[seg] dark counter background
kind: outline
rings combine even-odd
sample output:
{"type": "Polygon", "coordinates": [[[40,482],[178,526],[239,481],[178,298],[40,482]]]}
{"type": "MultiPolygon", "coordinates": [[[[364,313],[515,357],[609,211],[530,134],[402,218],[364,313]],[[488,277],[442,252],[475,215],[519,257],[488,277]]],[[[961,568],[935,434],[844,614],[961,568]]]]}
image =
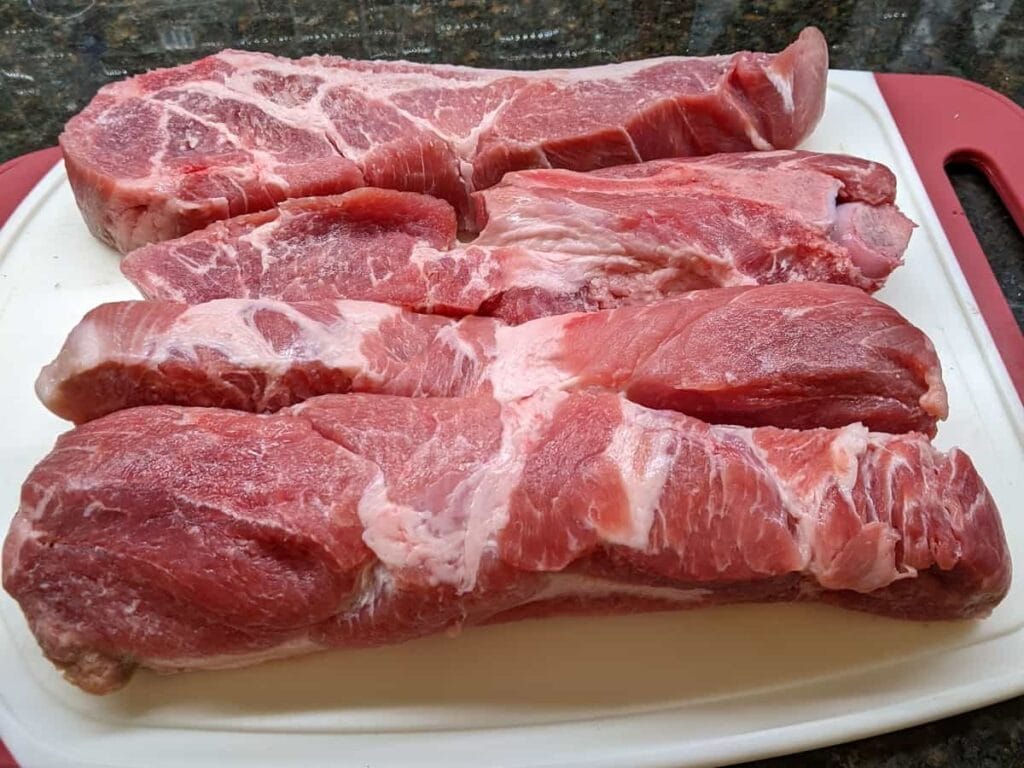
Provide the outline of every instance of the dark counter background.
{"type": "MultiPolygon", "coordinates": [[[[240,0],[217,2],[153,0],[0,0],[0,161],[54,144],[65,120],[85,105],[103,83],[148,69],[186,62],[228,46],[295,56],[329,52],[357,58],[406,58],[419,61],[517,68],[576,66],[668,54],[702,55],[744,49],[780,50],[807,24],[817,24],[827,36],[834,68],[949,74],[976,80],[1024,104],[1024,2],[1000,0],[976,3],[948,0],[917,2],[847,0],[826,4],[797,0],[726,0],[722,2],[626,2],[622,0],[531,2],[457,0],[421,3],[240,0]]],[[[748,764],[748,768],[1022,768],[1024,764],[1024,697],[910,730],[808,753],[748,764]]],[[[1024,325],[1024,240],[979,172],[957,167],[951,176],[1017,317],[1024,325]]]]}

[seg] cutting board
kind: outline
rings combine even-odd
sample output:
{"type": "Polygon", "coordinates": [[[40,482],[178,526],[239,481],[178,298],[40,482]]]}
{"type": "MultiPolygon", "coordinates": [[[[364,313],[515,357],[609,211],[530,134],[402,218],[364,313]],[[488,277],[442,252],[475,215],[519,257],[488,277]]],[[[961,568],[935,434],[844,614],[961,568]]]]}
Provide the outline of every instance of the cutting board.
{"type": "MultiPolygon", "coordinates": [[[[0,597],[0,736],[23,765],[279,765],[436,766],[709,766],[790,752],[901,728],[1024,693],[1024,588],[1017,577],[1006,601],[985,622],[923,624],[902,622],[815,605],[730,606],[689,612],[618,617],[553,619],[468,630],[458,638],[436,637],[388,648],[330,653],[248,669],[160,678],[143,672],[120,694],[95,699],[67,685],[41,655],[14,601],[0,597]]],[[[967,157],[984,168],[1023,228],[1022,183],[1024,113],[1009,101],[972,83],[947,78],[832,71],[825,117],[806,148],[851,153],[887,163],[899,177],[898,205],[919,224],[902,267],[880,294],[933,338],[943,364],[952,414],[936,438],[942,448],[959,445],[971,453],[1002,511],[1014,558],[1024,564],[1024,407],[1024,342],[942,168],[949,157],[967,157]]],[[[137,297],[117,270],[118,256],[88,236],[55,150],[43,150],[0,168],[0,220],[18,205],[0,234],[0,346],[5,364],[0,389],[6,408],[0,438],[0,528],[16,510],[20,482],[66,426],[35,401],[31,383],[78,319],[96,303],[137,297]]]]}

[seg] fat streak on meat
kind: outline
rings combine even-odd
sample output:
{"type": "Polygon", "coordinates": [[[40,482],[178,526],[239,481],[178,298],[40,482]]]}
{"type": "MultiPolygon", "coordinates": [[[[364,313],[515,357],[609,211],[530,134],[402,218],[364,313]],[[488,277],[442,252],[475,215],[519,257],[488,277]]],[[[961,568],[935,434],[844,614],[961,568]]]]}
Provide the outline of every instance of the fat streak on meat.
{"type": "Polygon", "coordinates": [[[61,139],[67,172],[79,206],[93,234],[125,253],[145,243],[176,237],[220,219],[266,209],[285,199],[339,193],[365,185],[433,194],[449,201],[471,225],[470,193],[494,184],[508,171],[541,166],[585,170],[664,157],[792,147],[811,132],[823,112],[828,62],[827,46],[820,32],[808,27],[782,54],[744,53],[704,58],[669,57],[580,69],[520,72],[384,61],[355,61],[327,55],[291,60],[260,53],[227,50],[184,66],[150,72],[105,86],[81,113],[68,122],[61,139]]]}
{"type": "Polygon", "coordinates": [[[508,174],[500,184],[476,195],[477,218],[484,228],[472,243],[457,243],[455,215],[445,202],[423,195],[363,187],[343,195],[285,201],[277,209],[218,222],[185,237],[140,248],[123,259],[122,271],[148,298],[197,303],[219,298],[348,299],[382,301],[419,311],[452,315],[490,315],[515,323],[547,315],[646,303],[692,289],[799,281],[829,282],[876,290],[899,263],[914,225],[894,207],[895,178],[885,166],[849,156],[792,151],[664,160],[585,173],[560,170],[536,170],[508,174]]]}
{"type": "Polygon", "coordinates": [[[408,640],[458,626],[567,612],[652,610],[744,601],[815,600],[896,617],[927,620],[983,617],[1004,597],[1010,584],[1010,560],[997,509],[965,453],[939,453],[924,436],[869,433],[862,425],[808,431],[712,426],[678,413],[645,409],[615,394],[546,392],[508,404],[488,398],[413,398],[352,394],[320,397],[269,416],[220,409],[150,406],[117,412],[67,432],[28,478],[3,551],[3,586],[18,601],[45,654],[79,687],[99,694],[119,688],[137,665],[165,672],[242,665],[324,648],[371,646],[408,640]]]}
{"type": "Polygon", "coordinates": [[[59,416],[81,423],[130,406],[161,404],[215,406],[260,412],[273,411],[320,394],[354,392],[446,397],[485,394],[511,401],[545,388],[618,390],[640,405],[680,411],[709,422],[799,428],[840,426],[859,421],[875,431],[935,433],[936,420],[946,417],[947,407],[939,362],[929,339],[892,309],[855,288],[817,283],[697,291],[647,306],[544,318],[513,327],[480,316],[458,320],[406,312],[390,305],[348,301],[285,302],[224,299],[194,306],[157,301],[105,304],[91,311],[71,333],[56,360],[42,371],[36,385],[41,400],[59,416]]]}

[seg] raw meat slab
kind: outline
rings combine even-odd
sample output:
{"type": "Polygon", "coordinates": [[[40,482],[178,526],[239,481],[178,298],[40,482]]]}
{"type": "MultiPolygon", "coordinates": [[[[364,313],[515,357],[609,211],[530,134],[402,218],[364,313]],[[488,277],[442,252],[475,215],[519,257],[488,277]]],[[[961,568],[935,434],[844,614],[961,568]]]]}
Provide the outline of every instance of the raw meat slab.
{"type": "Polygon", "coordinates": [[[525,618],[707,607],[729,603],[818,601],[896,618],[926,621],[987,618],[1009,589],[1012,565],[996,507],[966,453],[936,451],[925,435],[869,433],[863,425],[805,431],[711,425],[675,412],[644,408],[615,393],[545,390],[509,403],[485,396],[428,398],[358,394],[321,396],[270,415],[224,409],[157,406],[119,411],[65,434],[25,481],[19,511],[4,542],[3,586],[19,602],[41,647],[70,682],[93,694],[109,694],[128,683],[135,667],[172,672],[247,666],[327,648],[366,648],[525,618]]]}
{"type": "Polygon", "coordinates": [[[828,47],[820,31],[809,26],[783,53],[743,53],[703,58],[671,57],[576,69],[523,72],[319,56],[291,60],[256,52],[225,50],[187,65],[150,72],[105,86],[83,111],[69,121],[60,139],[73,189],[89,227],[97,237],[125,251],[143,244],[180,235],[222,218],[267,209],[284,199],[337,193],[364,186],[428,193],[453,203],[465,226],[472,226],[470,192],[492,186],[508,171],[532,167],[586,170],[655,158],[792,147],[811,132],[823,109],[828,47]]]}
{"type": "Polygon", "coordinates": [[[936,421],[948,413],[940,366],[930,341],[890,307],[855,288],[818,282],[696,291],[651,305],[549,317],[513,327],[481,316],[458,320],[407,312],[386,304],[345,301],[278,302],[262,299],[224,299],[193,305],[154,301],[107,303],[90,312],[72,332],[57,358],[39,374],[36,392],[51,411],[77,423],[135,405],[168,404],[223,407],[266,413],[320,394],[355,392],[416,396],[451,397],[488,393],[503,401],[518,399],[543,388],[618,390],[640,405],[679,411],[711,423],[797,428],[836,427],[859,421],[873,431],[934,433],[936,421]]]}
{"type": "Polygon", "coordinates": [[[862,158],[783,150],[774,152],[725,153],[701,158],[673,158],[586,172],[537,170],[509,173],[498,185],[473,195],[482,229],[474,240],[456,245],[455,213],[444,201],[422,194],[375,188],[358,188],[344,194],[287,200],[274,210],[237,216],[184,236],[138,248],[124,257],[121,271],[148,298],[198,303],[220,298],[275,298],[288,301],[339,298],[387,302],[418,311],[460,316],[476,313],[518,323],[542,316],[648,303],[689,290],[723,286],[815,281],[852,285],[875,292],[898,265],[915,225],[892,205],[897,181],[889,168],[862,158]]]}

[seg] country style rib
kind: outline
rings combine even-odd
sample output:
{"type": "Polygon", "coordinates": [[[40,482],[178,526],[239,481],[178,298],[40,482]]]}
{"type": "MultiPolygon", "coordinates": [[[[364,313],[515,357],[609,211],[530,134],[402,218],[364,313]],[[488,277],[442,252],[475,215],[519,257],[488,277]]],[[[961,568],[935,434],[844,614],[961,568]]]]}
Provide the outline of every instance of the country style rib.
{"type": "Polygon", "coordinates": [[[871,434],[862,426],[804,431],[712,426],[678,413],[645,409],[616,394],[547,392],[518,401],[343,395],[321,397],[269,416],[218,409],[151,406],[118,412],[67,432],[28,478],[3,553],[3,586],[18,601],[41,648],[73,684],[99,694],[120,688],[138,665],[165,672],[244,665],[324,648],[371,646],[403,641],[459,626],[568,612],[655,610],[744,601],[817,600],[889,616],[925,620],[982,617],[1004,597],[1010,584],[1010,560],[997,509],[967,456],[956,450],[941,455],[922,435],[871,434]]]}
{"type": "Polygon", "coordinates": [[[346,301],[285,303],[267,300],[221,300],[193,306],[162,302],[126,302],[103,305],[91,311],[69,336],[57,359],[42,371],[37,382],[38,397],[57,415],[81,423],[127,407],[158,404],[217,406],[259,412],[273,411],[320,394],[355,392],[444,397],[490,394],[504,401],[524,397],[542,388],[618,390],[640,405],[680,411],[709,422],[799,428],[840,426],[859,421],[876,431],[935,433],[936,420],[946,417],[947,407],[939,362],[928,338],[890,307],[851,287],[809,283],[697,291],[647,306],[551,317],[512,327],[490,318],[451,319],[405,312],[389,305],[346,301]]]}
{"type": "Polygon", "coordinates": [[[76,199],[93,235],[125,252],[149,242],[180,236],[217,220],[267,209],[285,199],[341,193],[357,187],[374,186],[431,194],[451,202],[467,225],[471,223],[470,193],[493,185],[508,171],[540,167],[585,170],[664,157],[792,147],[811,132],[823,112],[828,62],[827,45],[819,30],[808,28],[780,54],[749,53],[701,58],[669,57],[580,69],[521,72],[317,56],[291,60],[260,53],[226,50],[182,67],[153,71],[105,86],[81,113],[68,122],[60,141],[76,199]]]}
{"type": "Polygon", "coordinates": [[[499,185],[476,195],[476,216],[483,229],[472,243],[457,243],[455,216],[446,202],[422,195],[366,187],[343,195],[287,201],[277,209],[218,222],[182,238],[142,247],[123,259],[122,270],[147,298],[196,303],[220,298],[349,299],[380,301],[424,312],[452,315],[490,315],[514,324],[547,315],[646,303],[692,289],[802,281],[848,284],[871,291],[879,288],[901,259],[914,225],[894,207],[895,177],[884,165],[842,155],[781,151],[666,160],[587,173],[551,169],[508,174],[499,185]]]}

